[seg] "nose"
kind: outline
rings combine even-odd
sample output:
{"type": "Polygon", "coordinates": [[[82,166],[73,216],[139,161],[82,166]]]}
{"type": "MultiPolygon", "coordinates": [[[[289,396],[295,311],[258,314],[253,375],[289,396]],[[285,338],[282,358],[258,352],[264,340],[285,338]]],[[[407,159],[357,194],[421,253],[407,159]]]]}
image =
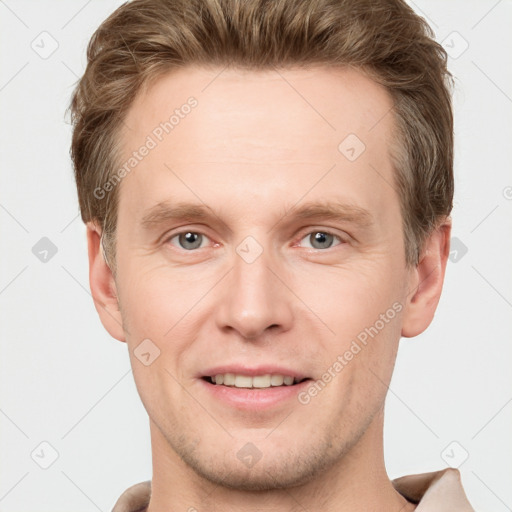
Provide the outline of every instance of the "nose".
{"type": "Polygon", "coordinates": [[[248,260],[236,253],[234,257],[234,263],[233,268],[223,281],[223,290],[219,299],[217,314],[217,326],[224,331],[235,331],[245,339],[255,341],[262,338],[271,330],[278,332],[290,329],[293,321],[293,295],[286,285],[290,278],[283,266],[265,250],[253,261],[248,260]]]}

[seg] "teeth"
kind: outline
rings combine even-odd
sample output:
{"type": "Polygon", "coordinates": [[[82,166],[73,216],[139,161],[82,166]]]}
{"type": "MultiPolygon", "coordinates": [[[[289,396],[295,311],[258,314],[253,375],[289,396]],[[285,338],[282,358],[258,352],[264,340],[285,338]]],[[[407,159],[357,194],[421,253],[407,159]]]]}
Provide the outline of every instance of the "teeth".
{"type": "Polygon", "coordinates": [[[284,384],[287,385],[292,385],[294,380],[294,378],[289,376],[285,376],[284,379],[284,384]]]}
{"type": "Polygon", "coordinates": [[[266,388],[271,386],[271,376],[272,375],[269,374],[261,376],[248,377],[249,381],[252,381],[252,387],[259,388],[266,388]]]}
{"type": "Polygon", "coordinates": [[[272,375],[271,378],[271,385],[274,386],[279,386],[283,385],[284,379],[285,378],[281,375],[272,375]]]}
{"type": "Polygon", "coordinates": [[[212,382],[219,385],[233,386],[239,388],[264,388],[275,387],[285,385],[289,386],[300,381],[291,376],[286,376],[278,374],[268,374],[251,377],[252,376],[238,375],[230,373],[218,374],[212,377],[211,378],[212,382]]]}
{"type": "Polygon", "coordinates": [[[230,373],[229,373],[222,375],[222,374],[215,377],[215,382],[218,384],[222,384],[229,386],[234,386],[235,384],[235,375],[230,373]],[[216,379],[220,378],[222,382],[220,382],[216,379]],[[222,381],[223,378],[223,383],[222,381]]]}
{"type": "Polygon", "coordinates": [[[242,388],[252,387],[252,377],[249,376],[237,375],[235,377],[235,387],[242,388]]]}

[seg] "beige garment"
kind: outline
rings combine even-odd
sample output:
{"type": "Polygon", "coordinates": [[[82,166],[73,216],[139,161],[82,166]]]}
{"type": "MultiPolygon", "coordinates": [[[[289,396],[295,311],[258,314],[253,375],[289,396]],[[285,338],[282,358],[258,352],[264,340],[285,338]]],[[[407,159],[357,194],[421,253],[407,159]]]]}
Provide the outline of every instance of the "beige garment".
{"type": "MultiPolygon", "coordinates": [[[[475,512],[468,501],[462,486],[459,470],[451,468],[434,472],[404,476],[391,481],[396,490],[409,501],[417,504],[416,512],[475,512]]],[[[151,492],[151,480],[133,485],[122,493],[111,512],[146,512],[151,492]]]]}

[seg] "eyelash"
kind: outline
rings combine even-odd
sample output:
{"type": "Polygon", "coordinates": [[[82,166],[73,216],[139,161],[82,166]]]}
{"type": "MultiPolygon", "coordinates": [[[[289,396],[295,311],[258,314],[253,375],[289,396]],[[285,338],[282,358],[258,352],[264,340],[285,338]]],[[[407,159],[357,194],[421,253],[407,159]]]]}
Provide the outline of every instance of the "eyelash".
{"type": "MultiPolygon", "coordinates": [[[[323,229],[314,229],[309,231],[302,234],[298,241],[302,241],[306,237],[316,233],[321,233],[332,236],[338,239],[340,243],[331,247],[325,249],[305,248],[312,250],[320,252],[327,252],[328,250],[348,242],[340,236],[336,234],[331,231],[323,229]]],[[[207,238],[210,238],[203,233],[199,231],[188,230],[184,230],[173,234],[165,239],[164,243],[169,243],[175,238],[187,233],[192,233],[201,235],[207,238]]],[[[170,244],[174,247],[185,252],[197,252],[201,247],[195,249],[187,250],[170,244]]]]}

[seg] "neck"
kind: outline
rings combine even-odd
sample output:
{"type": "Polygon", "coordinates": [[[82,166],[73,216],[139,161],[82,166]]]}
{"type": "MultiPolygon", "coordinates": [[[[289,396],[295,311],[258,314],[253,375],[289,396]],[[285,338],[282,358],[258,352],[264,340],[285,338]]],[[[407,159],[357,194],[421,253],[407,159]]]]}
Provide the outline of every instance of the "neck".
{"type": "Polygon", "coordinates": [[[264,491],[245,491],[215,484],[203,478],[193,471],[173,450],[155,424],[150,420],[153,467],[152,490],[151,499],[147,512],[153,512],[187,510],[220,510],[224,512],[282,511],[291,512],[307,510],[321,510],[327,512],[391,511],[402,512],[414,511],[415,506],[403,498],[394,488],[385,471],[383,452],[383,409],[374,418],[371,424],[355,445],[335,464],[303,485],[289,488],[264,491]]]}

